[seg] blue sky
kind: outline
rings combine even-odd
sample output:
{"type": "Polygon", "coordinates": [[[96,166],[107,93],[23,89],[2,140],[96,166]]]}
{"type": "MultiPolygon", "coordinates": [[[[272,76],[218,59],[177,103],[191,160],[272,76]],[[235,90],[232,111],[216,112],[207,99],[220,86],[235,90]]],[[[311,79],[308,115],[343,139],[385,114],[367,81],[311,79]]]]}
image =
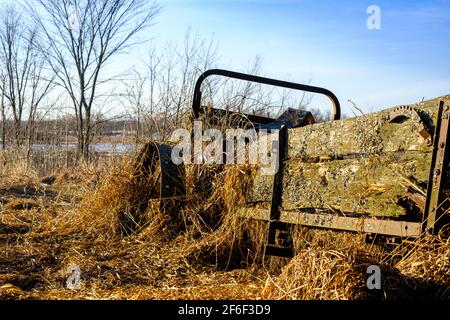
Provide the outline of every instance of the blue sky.
{"type": "MultiPolygon", "coordinates": [[[[147,31],[155,38],[154,44],[159,45],[166,41],[181,42],[188,27],[204,38],[214,37],[219,43],[220,67],[239,71],[256,55],[262,55],[264,75],[301,82],[311,80],[311,84],[325,87],[336,93],[346,113],[351,114],[347,100],[351,99],[366,111],[372,111],[398,104],[419,101],[422,97],[429,98],[450,93],[450,0],[420,1],[374,1],[252,0],[213,0],[209,1],[187,0],[167,0],[161,2],[165,8],[156,20],[156,25],[147,31]],[[381,8],[381,30],[369,30],[366,26],[368,6],[374,4],[381,8]]],[[[326,99],[314,98],[313,104],[326,108],[326,99]]]]}

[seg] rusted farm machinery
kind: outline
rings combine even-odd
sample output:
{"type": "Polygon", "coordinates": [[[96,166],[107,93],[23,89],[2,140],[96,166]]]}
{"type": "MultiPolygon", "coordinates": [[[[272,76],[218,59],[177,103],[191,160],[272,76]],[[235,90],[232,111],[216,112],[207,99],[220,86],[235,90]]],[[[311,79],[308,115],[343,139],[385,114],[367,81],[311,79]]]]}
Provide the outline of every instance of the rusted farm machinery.
{"type": "MultiPolygon", "coordinates": [[[[207,77],[214,75],[325,95],[332,101],[332,121],[316,124],[310,113],[297,113],[291,110],[281,118],[277,119],[249,114],[244,114],[255,130],[268,128],[278,135],[279,148],[277,152],[278,171],[270,176],[255,172],[252,186],[246,193],[246,205],[237,211],[242,218],[266,220],[269,224],[265,254],[279,256],[292,256],[292,242],[289,235],[290,225],[297,224],[304,226],[366,233],[370,237],[377,236],[391,241],[419,237],[428,234],[436,234],[449,222],[448,201],[449,185],[449,148],[447,144],[449,133],[450,100],[397,107],[340,121],[341,114],[339,101],[331,91],[321,88],[217,69],[202,74],[195,85],[192,114],[194,119],[218,119],[239,113],[201,106],[201,85],[207,77]]],[[[172,146],[154,143],[150,149],[150,158],[159,160],[161,172],[159,178],[160,196],[161,200],[184,196],[184,164],[174,164],[171,160],[172,146]]]]}

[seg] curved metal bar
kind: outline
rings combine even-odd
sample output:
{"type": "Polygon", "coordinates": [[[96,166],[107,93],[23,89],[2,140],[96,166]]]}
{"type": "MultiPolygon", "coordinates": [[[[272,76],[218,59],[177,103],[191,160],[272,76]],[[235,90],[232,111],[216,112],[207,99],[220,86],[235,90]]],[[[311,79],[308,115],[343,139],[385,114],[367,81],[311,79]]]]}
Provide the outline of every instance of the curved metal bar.
{"type": "Polygon", "coordinates": [[[210,69],[199,76],[194,89],[193,105],[192,106],[194,118],[198,118],[200,114],[201,104],[201,86],[203,81],[208,77],[212,75],[218,75],[236,79],[264,84],[309,92],[321,94],[327,96],[331,101],[333,105],[332,120],[339,120],[341,116],[340,104],[336,96],[330,91],[324,88],[301,84],[289,82],[268,78],[246,74],[226,70],[220,69],[210,69]]]}

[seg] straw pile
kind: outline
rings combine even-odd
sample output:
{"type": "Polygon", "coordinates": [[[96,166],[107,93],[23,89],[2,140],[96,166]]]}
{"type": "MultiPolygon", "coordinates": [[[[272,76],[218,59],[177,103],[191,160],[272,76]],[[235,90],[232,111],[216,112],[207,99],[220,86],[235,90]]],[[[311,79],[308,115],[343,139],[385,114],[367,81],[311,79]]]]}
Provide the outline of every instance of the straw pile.
{"type": "Polygon", "coordinates": [[[352,299],[395,298],[421,295],[444,297],[449,292],[441,289],[448,285],[450,252],[448,242],[419,240],[412,245],[408,244],[392,249],[385,247],[364,244],[362,236],[343,232],[305,229],[293,227],[296,257],[288,263],[282,259],[264,257],[263,247],[266,240],[268,224],[262,221],[248,220],[237,217],[235,210],[244,204],[244,193],[252,182],[252,169],[248,166],[189,166],[186,170],[187,195],[177,206],[168,205],[162,210],[155,191],[155,185],[158,178],[156,173],[150,174],[142,169],[142,158],[135,162],[127,161],[113,167],[94,193],[83,201],[80,212],[81,219],[90,223],[84,231],[102,238],[120,239],[133,233],[142,241],[168,243],[178,248],[176,256],[185,260],[189,264],[205,264],[220,270],[257,267],[268,271],[268,275],[261,297],[273,299],[352,299]],[[366,270],[369,265],[379,265],[383,272],[383,290],[374,292],[366,288],[366,270]]]}
{"type": "Polygon", "coordinates": [[[62,224],[62,228],[67,227],[72,232],[81,232],[87,236],[92,237],[106,239],[116,239],[122,236],[137,232],[146,226],[146,219],[145,215],[151,195],[155,183],[153,175],[145,175],[136,168],[136,164],[132,161],[126,159],[122,159],[117,163],[112,165],[107,175],[101,180],[96,188],[84,197],[75,215],[67,218],[67,224],[62,224]]]}
{"type": "Polygon", "coordinates": [[[362,244],[358,247],[335,249],[331,241],[326,247],[313,247],[299,250],[296,255],[277,277],[268,276],[263,292],[263,297],[271,299],[299,299],[303,300],[316,299],[450,299],[450,247],[448,241],[437,240],[436,236],[424,239],[419,239],[410,244],[403,244],[392,250],[376,247],[372,248],[362,244]],[[381,290],[369,290],[366,283],[367,279],[367,268],[372,265],[380,266],[381,272],[381,290]]]}
{"type": "Polygon", "coordinates": [[[239,266],[243,260],[251,264],[262,257],[262,249],[265,238],[267,224],[263,222],[250,222],[237,218],[233,211],[243,202],[245,192],[251,179],[251,169],[247,166],[234,166],[225,168],[221,166],[202,166],[194,165],[186,167],[186,196],[182,199],[164,201],[159,199],[158,179],[159,175],[158,168],[150,173],[143,167],[146,145],[141,153],[132,160],[124,159],[111,167],[109,172],[99,183],[96,189],[84,198],[78,211],[62,220],[69,222],[61,224],[60,229],[74,233],[81,233],[87,237],[114,241],[133,234],[137,235],[141,241],[162,242],[175,241],[181,252],[191,260],[196,262],[213,263],[218,267],[223,269],[239,266]]]}
{"type": "MultiPolygon", "coordinates": [[[[90,177],[80,189],[76,172],[62,173],[49,180],[53,185],[44,187],[34,180],[27,184],[38,192],[23,200],[11,200],[3,206],[0,224],[0,298],[143,298],[155,299],[178,298],[289,299],[361,299],[450,298],[450,240],[437,237],[419,240],[393,248],[363,243],[362,235],[297,227],[292,228],[296,256],[290,260],[265,257],[263,251],[268,226],[266,222],[238,218],[235,211],[244,203],[244,194],[253,180],[251,166],[187,166],[186,171],[186,197],[161,203],[158,196],[159,168],[149,173],[143,166],[144,161],[138,153],[134,158],[124,158],[109,164],[108,172],[100,179],[88,169],[85,174],[90,177]],[[379,265],[382,272],[382,290],[369,290],[366,285],[366,270],[369,265],[379,265]],[[82,288],[77,291],[66,290],[67,269],[75,263],[82,271],[82,288]],[[74,198],[64,194],[69,189],[73,190],[74,198]],[[73,200],[84,194],[80,203],[73,200]]],[[[5,194],[12,190],[9,184],[2,189],[5,194]]]]}

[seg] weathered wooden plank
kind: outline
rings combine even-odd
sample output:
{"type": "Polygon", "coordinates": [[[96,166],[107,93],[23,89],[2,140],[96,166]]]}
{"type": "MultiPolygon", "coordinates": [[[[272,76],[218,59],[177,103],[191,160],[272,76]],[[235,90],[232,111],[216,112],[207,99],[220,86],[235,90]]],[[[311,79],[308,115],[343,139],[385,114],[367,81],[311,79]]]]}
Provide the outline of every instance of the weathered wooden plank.
{"type": "MultiPolygon", "coordinates": [[[[323,157],[340,157],[351,154],[378,154],[384,152],[391,152],[404,150],[429,152],[431,148],[419,133],[414,126],[414,122],[408,119],[401,123],[390,123],[387,118],[392,109],[387,109],[382,111],[366,115],[338,121],[326,122],[289,130],[288,149],[288,154],[289,158],[301,158],[305,159],[323,157]]],[[[433,130],[433,125],[437,118],[438,104],[434,107],[429,107],[422,110],[422,116],[426,121],[430,131],[433,130]]]]}
{"type": "MultiPolygon", "coordinates": [[[[290,129],[288,139],[288,160],[284,165],[282,209],[287,210],[314,208],[332,209],[344,212],[352,212],[380,216],[399,216],[407,214],[406,208],[399,204],[399,199],[403,198],[411,185],[416,189],[426,190],[430,168],[432,148],[429,143],[419,132],[416,122],[410,119],[404,119],[398,123],[391,123],[388,116],[394,108],[354,118],[311,125],[300,128],[290,129]]],[[[273,177],[262,175],[259,170],[254,177],[253,186],[247,196],[248,203],[270,202],[272,194],[273,177]]],[[[434,129],[434,124],[437,119],[438,103],[432,102],[413,105],[418,111],[431,134],[434,129]]]]}
{"type": "MultiPolygon", "coordinates": [[[[286,210],[313,208],[321,208],[381,216],[398,216],[406,214],[406,209],[399,204],[398,200],[405,195],[409,187],[417,187],[425,189],[429,173],[431,154],[418,151],[409,151],[397,153],[385,153],[381,155],[373,155],[367,158],[359,158],[312,163],[304,162],[298,159],[286,160],[283,177],[283,185],[282,208],[286,210]]],[[[247,203],[264,202],[271,202],[273,177],[256,174],[253,181],[253,187],[247,195],[247,203]]]]}

